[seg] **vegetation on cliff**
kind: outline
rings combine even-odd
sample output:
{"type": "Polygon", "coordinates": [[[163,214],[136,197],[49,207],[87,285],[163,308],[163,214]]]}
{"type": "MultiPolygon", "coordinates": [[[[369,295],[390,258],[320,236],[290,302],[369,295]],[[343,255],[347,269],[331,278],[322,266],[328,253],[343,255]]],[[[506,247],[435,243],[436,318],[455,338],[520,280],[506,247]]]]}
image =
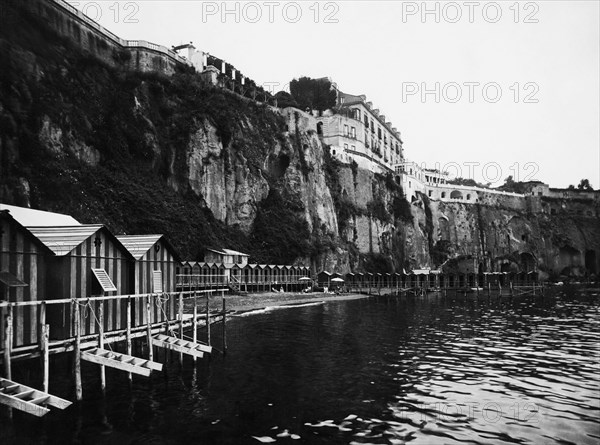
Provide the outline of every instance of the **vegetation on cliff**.
{"type": "MultiPolygon", "coordinates": [[[[83,52],[31,16],[24,15],[22,24],[0,28],[0,145],[2,160],[0,180],[0,201],[71,214],[82,223],[103,223],[116,233],[165,233],[185,258],[201,258],[205,247],[231,247],[249,252],[255,258],[267,262],[290,262],[311,252],[306,243],[310,238],[304,216],[298,207],[281,205],[280,193],[275,189],[264,203],[259,203],[258,216],[253,233],[247,234],[216,219],[206,206],[202,197],[193,192],[187,184],[187,159],[190,136],[205,119],[213,125],[225,150],[220,153],[227,166],[237,152],[241,153],[251,171],[263,170],[266,159],[274,146],[287,144],[283,118],[263,105],[239,97],[227,91],[202,84],[199,77],[188,69],[168,78],[154,73],[145,74],[115,69],[83,52]],[[271,248],[276,241],[287,251],[276,251],[271,248]]],[[[276,189],[280,186],[268,171],[263,171],[270,186],[276,189]]]]}

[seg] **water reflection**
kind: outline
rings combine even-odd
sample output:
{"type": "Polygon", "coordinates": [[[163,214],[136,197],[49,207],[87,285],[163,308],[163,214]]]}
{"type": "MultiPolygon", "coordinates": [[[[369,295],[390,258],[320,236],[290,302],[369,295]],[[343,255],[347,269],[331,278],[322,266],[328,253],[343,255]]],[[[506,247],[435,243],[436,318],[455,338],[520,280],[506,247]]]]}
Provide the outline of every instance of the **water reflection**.
{"type": "MultiPolygon", "coordinates": [[[[196,363],[160,354],[157,359],[168,362],[164,372],[145,379],[136,377],[130,386],[125,373],[107,370],[107,395],[105,401],[97,393],[97,369],[85,367],[84,404],[64,413],[53,412],[43,440],[42,422],[15,413],[15,428],[7,440],[36,443],[226,443],[371,443],[376,444],[487,443],[596,443],[600,440],[599,403],[600,377],[598,348],[600,315],[598,290],[582,291],[568,289],[547,296],[509,299],[429,298],[416,301],[392,298],[338,302],[274,311],[231,319],[228,326],[229,355],[196,363]]],[[[52,384],[60,392],[69,393],[69,376],[52,384]]]]}

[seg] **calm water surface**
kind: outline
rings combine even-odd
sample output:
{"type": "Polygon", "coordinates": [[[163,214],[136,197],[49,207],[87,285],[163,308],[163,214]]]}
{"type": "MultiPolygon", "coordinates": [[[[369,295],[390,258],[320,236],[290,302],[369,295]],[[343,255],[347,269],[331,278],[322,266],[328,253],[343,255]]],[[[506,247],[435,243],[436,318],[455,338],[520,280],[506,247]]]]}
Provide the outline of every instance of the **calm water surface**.
{"type": "MultiPolygon", "coordinates": [[[[214,444],[276,443],[355,444],[491,444],[495,443],[600,444],[600,291],[559,288],[544,297],[522,297],[512,300],[428,297],[417,301],[384,297],[280,309],[233,318],[228,324],[228,355],[200,361],[195,367],[188,357],[180,366],[177,355],[157,356],[162,361],[167,360],[167,370],[148,379],[138,376],[130,387],[123,372],[107,370],[108,393],[104,402],[98,393],[97,366],[84,364],[84,403],[63,413],[54,411],[41,420],[15,412],[13,424],[0,420],[0,443],[165,444],[191,443],[214,444]]],[[[72,399],[68,362],[59,359],[52,364],[53,392],[72,399]]],[[[21,368],[15,378],[31,378],[21,368]]],[[[213,332],[216,345],[221,338],[213,332]]]]}

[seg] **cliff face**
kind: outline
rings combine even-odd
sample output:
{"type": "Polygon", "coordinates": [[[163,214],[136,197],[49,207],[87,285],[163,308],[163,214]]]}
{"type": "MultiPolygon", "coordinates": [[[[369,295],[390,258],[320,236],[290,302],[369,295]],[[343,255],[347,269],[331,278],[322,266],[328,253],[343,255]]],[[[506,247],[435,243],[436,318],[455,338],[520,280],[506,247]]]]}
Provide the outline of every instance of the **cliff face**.
{"type": "Polygon", "coordinates": [[[99,61],[26,14],[19,20],[0,28],[0,201],[66,213],[85,223],[103,223],[116,233],[165,233],[186,259],[201,259],[205,247],[229,247],[248,252],[260,263],[311,264],[317,270],[390,272],[443,265],[454,270],[529,269],[533,261],[546,271],[580,273],[591,250],[597,272],[600,255],[600,232],[596,207],[592,216],[559,215],[550,217],[528,200],[488,199],[484,205],[431,202],[424,195],[409,205],[393,175],[383,176],[335,161],[317,137],[314,119],[295,109],[278,110],[201,83],[195,73],[182,71],[169,78],[120,70],[99,61]]]}

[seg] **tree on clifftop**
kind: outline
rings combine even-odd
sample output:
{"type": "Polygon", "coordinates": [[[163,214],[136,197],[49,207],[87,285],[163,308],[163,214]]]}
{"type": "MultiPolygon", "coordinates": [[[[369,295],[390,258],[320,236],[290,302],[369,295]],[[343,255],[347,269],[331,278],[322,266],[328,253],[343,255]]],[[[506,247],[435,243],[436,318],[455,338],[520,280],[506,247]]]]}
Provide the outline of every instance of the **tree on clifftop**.
{"type": "Polygon", "coordinates": [[[594,190],[591,185],[588,179],[581,179],[581,180],[578,186],[577,187],[578,190],[592,191],[594,190]]]}
{"type": "Polygon", "coordinates": [[[524,183],[518,181],[514,181],[512,174],[511,176],[509,176],[505,179],[505,183],[501,186],[500,185],[499,189],[507,192],[520,193],[524,193],[527,191],[524,183]]]}
{"type": "Polygon", "coordinates": [[[309,77],[301,77],[298,79],[293,79],[290,83],[290,93],[296,101],[300,109],[304,110],[306,109],[323,111],[335,107],[336,103],[336,92],[332,88],[331,82],[327,78],[313,79],[309,77]]]}

